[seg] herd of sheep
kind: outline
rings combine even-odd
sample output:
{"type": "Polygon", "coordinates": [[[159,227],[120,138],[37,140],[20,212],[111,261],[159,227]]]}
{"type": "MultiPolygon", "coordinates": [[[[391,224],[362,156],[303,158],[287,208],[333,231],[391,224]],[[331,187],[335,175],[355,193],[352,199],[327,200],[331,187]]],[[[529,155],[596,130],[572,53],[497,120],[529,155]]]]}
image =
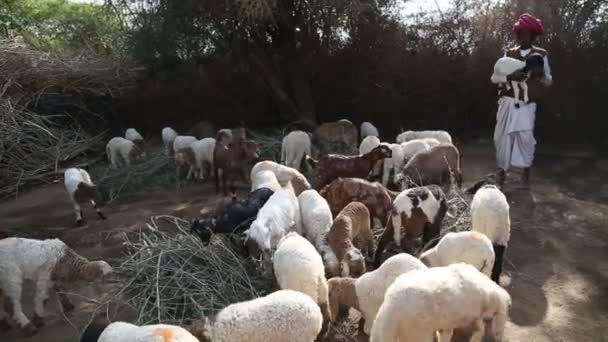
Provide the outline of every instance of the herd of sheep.
{"type": "MultiPolygon", "coordinates": [[[[216,185],[230,183],[233,200],[207,216],[191,220],[191,230],[206,246],[214,235],[226,235],[246,257],[260,258],[271,262],[277,290],[264,297],[230,305],[213,316],[205,317],[186,328],[163,324],[139,326],[128,323],[94,321],[86,327],[80,342],[116,342],[137,341],[192,342],[196,341],[309,342],[324,338],[330,323],[343,318],[346,306],[361,311],[360,329],[376,342],[411,341],[450,341],[455,333],[470,334],[470,341],[480,341],[485,334],[501,341],[511,299],[508,293],[498,284],[510,232],[509,205],[503,193],[493,185],[478,186],[470,206],[472,231],[441,233],[441,226],[448,207],[446,193],[450,186],[461,187],[461,157],[449,133],[442,131],[410,131],[399,134],[395,143],[382,143],[376,128],[369,121],[362,124],[359,132],[349,120],[321,124],[314,132],[292,131],[283,138],[280,163],[268,160],[258,161],[257,143],[247,138],[245,129],[214,129],[207,123],[199,124],[193,135],[181,136],[167,126],[161,133],[166,153],[174,158],[178,175],[183,170],[198,179],[215,176],[216,185]],[[327,146],[337,142],[356,147],[360,138],[359,155],[326,154],[327,146]],[[237,181],[250,182],[252,191],[238,201],[235,190],[237,181]],[[384,228],[376,247],[372,236],[376,219],[384,228]],[[384,250],[391,243],[404,252],[383,259],[384,250]],[[306,166],[314,172],[313,185],[301,171],[306,166]],[[417,246],[425,246],[418,258],[410,254],[417,246]],[[257,161],[247,177],[247,163],[257,161]]],[[[4,236],[0,241],[0,298],[12,304],[12,317],[19,327],[31,335],[43,324],[44,306],[50,290],[59,291],[67,283],[80,279],[91,281],[111,274],[112,268],[105,261],[90,261],[80,256],[58,239],[36,240],[4,236]],[[22,283],[27,279],[36,283],[32,321],[23,314],[21,303],[22,283]]],[[[84,223],[80,204],[91,203],[101,219],[106,218],[96,204],[97,190],[88,173],[82,169],[71,168],[65,171],[65,187],[73,204],[78,225],[84,223]]],[[[135,129],[128,129],[124,137],[114,137],[105,147],[112,167],[119,167],[120,161],[128,164],[145,157],[143,138],[135,129]]],[[[0,310],[0,329],[11,327],[6,313],[0,310]]],[[[61,294],[61,302],[67,311],[72,306],[67,297],[61,294]]]]}

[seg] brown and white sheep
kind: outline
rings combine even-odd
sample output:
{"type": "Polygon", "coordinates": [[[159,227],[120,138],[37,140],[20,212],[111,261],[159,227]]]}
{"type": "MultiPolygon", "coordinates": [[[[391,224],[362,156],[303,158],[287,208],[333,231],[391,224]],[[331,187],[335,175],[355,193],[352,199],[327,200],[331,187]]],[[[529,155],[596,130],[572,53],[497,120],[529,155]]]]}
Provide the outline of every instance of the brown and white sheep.
{"type": "Polygon", "coordinates": [[[195,154],[192,148],[188,146],[180,149],[175,152],[174,157],[176,168],[176,176],[178,179],[183,171],[181,170],[187,169],[188,171],[186,178],[191,179],[194,172],[196,177],[196,161],[195,154]]]}
{"type": "Polygon", "coordinates": [[[451,184],[451,173],[453,173],[456,183],[459,188],[462,186],[462,176],[460,158],[460,154],[457,148],[451,144],[440,144],[429,149],[418,153],[405,165],[400,176],[406,187],[410,187],[416,185],[420,186],[434,184],[443,186],[447,184],[451,184]]]}
{"type": "Polygon", "coordinates": [[[362,255],[361,250],[369,257],[373,252],[373,238],[370,226],[370,217],[368,209],[363,203],[357,202],[350,203],[338,214],[325,238],[327,244],[335,254],[339,268],[340,276],[351,276],[356,277],[365,273],[365,260],[362,255]],[[355,244],[359,247],[358,249],[355,244]]]}
{"type": "Polygon", "coordinates": [[[352,122],[345,120],[339,120],[341,121],[323,123],[317,127],[313,133],[312,142],[316,149],[318,149],[320,153],[326,153],[331,152],[328,145],[337,144],[341,144],[354,149],[357,145],[358,141],[358,131],[352,122]]]}
{"type": "Polygon", "coordinates": [[[320,189],[338,177],[346,177],[367,178],[371,171],[378,161],[392,157],[392,152],[391,148],[385,145],[379,145],[366,154],[354,156],[348,156],[336,154],[331,154],[325,155],[317,160],[307,157],[307,160],[312,164],[315,171],[316,185],[316,189],[320,189]]]}
{"type": "Polygon", "coordinates": [[[214,162],[216,190],[219,193],[219,183],[221,177],[224,194],[227,195],[226,183],[230,180],[231,184],[231,191],[234,198],[236,190],[236,181],[238,177],[245,183],[247,180],[246,172],[244,168],[246,163],[258,158],[257,150],[258,146],[256,142],[251,140],[242,140],[244,141],[234,142],[227,146],[216,142],[214,154],[214,162]]]}
{"type": "Polygon", "coordinates": [[[392,200],[397,194],[387,189],[379,183],[371,182],[358,178],[338,178],[320,190],[320,194],[326,199],[334,216],[338,214],[342,209],[352,202],[361,202],[367,207],[371,216],[369,225],[373,227],[372,217],[378,218],[383,226],[387,224],[389,212],[392,206],[392,200]]]}
{"type": "MultiPolygon", "coordinates": [[[[440,187],[436,185],[423,186],[406,190],[400,193],[393,202],[391,210],[391,216],[379,241],[374,259],[374,268],[380,267],[381,261],[382,253],[391,238],[397,246],[402,246],[402,239],[409,243],[413,240],[422,237],[422,243],[425,245],[434,238],[439,236],[441,224],[447,210],[447,199],[444,193],[440,187]]],[[[435,246],[432,243],[430,247],[435,246]]]]}

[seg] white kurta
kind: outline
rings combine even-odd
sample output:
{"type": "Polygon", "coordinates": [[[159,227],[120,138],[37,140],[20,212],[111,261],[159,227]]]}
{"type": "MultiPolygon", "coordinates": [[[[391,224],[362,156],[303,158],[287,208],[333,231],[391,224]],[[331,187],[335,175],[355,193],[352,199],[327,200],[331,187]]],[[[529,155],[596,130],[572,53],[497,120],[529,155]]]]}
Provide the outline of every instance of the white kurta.
{"type": "MultiPolygon", "coordinates": [[[[496,151],[497,168],[507,171],[511,166],[525,168],[530,167],[533,163],[536,142],[533,132],[535,123],[536,103],[520,104],[519,108],[515,107],[516,101],[513,97],[502,96],[498,102],[497,120],[494,135],[494,140],[496,151]]],[[[543,83],[548,86],[552,83],[552,77],[548,59],[545,55],[544,60],[544,76],[543,83]]],[[[494,83],[506,83],[506,77],[499,79],[492,77],[491,81],[494,83]]],[[[520,50],[522,57],[527,56],[532,50],[520,50]]]]}

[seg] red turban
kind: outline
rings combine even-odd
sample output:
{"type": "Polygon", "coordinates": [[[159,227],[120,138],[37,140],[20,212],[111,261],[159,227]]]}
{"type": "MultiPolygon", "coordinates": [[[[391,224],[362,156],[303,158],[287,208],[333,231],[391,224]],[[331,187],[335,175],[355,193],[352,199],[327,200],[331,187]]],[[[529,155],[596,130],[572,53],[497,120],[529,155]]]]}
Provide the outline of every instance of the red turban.
{"type": "Polygon", "coordinates": [[[513,32],[517,34],[524,31],[528,31],[533,34],[538,35],[543,35],[544,29],[541,20],[527,13],[523,13],[513,25],[513,32]]]}

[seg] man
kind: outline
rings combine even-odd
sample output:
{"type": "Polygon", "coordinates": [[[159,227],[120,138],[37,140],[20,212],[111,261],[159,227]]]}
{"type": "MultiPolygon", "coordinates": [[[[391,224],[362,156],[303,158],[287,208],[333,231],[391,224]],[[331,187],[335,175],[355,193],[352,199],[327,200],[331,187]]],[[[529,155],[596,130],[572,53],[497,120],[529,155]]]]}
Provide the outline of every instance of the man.
{"type": "MultiPolygon", "coordinates": [[[[496,176],[498,184],[502,187],[506,177],[506,173],[511,166],[521,168],[521,186],[525,189],[529,189],[530,171],[534,157],[536,141],[533,134],[537,102],[543,94],[545,89],[552,84],[552,77],[547,56],[547,51],[533,45],[537,37],[543,34],[544,29],[540,20],[527,13],[521,15],[513,26],[513,32],[519,45],[506,51],[504,55],[525,61],[529,56],[540,55],[544,62],[542,67],[532,68],[530,77],[527,81],[530,101],[526,103],[517,102],[513,94],[513,87],[509,90],[500,89],[500,98],[498,102],[497,121],[494,134],[498,171],[496,176]]],[[[526,74],[520,70],[505,77],[492,77],[491,81],[495,84],[503,84],[507,82],[524,80],[526,74]]]]}

